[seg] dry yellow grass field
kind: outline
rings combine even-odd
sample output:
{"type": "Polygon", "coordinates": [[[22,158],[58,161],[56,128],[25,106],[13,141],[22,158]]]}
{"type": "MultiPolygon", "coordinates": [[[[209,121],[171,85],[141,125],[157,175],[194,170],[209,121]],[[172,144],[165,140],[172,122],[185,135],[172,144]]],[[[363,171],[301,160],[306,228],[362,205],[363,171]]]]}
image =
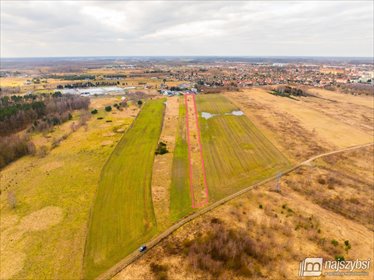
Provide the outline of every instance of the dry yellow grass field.
{"type": "Polygon", "coordinates": [[[87,129],[83,126],[69,135],[54,149],[50,150],[52,141],[69,132],[73,122],[78,122],[75,117],[64,125],[45,135],[36,135],[32,136],[36,143],[38,148],[43,145],[49,146],[46,156],[26,156],[9,165],[0,171],[0,207],[1,213],[0,232],[1,240],[0,279],[14,278],[21,279],[74,279],[81,273],[83,253],[89,212],[97,186],[101,169],[108,157],[123,134],[130,125],[139,110],[137,106],[132,106],[122,111],[114,110],[108,113],[104,111],[104,105],[113,105],[117,99],[109,98],[92,99],[91,107],[99,110],[98,115],[92,115],[87,124],[87,129]],[[16,206],[14,210],[9,206],[7,197],[10,192],[15,194],[16,206]]]}
{"type": "Polygon", "coordinates": [[[257,88],[240,92],[226,93],[225,95],[247,114],[247,115],[279,148],[291,158],[297,161],[308,158],[312,155],[325,151],[361,144],[373,142],[373,118],[372,111],[374,106],[372,97],[364,96],[350,96],[333,92],[324,91],[317,93],[323,98],[302,97],[298,100],[272,95],[268,93],[266,89],[257,88]]]}

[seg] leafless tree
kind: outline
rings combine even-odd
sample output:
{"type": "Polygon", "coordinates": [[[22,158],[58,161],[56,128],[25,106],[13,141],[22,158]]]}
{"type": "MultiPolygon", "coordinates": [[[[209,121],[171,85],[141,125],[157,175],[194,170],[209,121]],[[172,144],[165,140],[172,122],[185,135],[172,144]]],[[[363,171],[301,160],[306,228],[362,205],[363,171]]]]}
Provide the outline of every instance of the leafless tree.
{"type": "Polygon", "coordinates": [[[16,208],[17,201],[16,198],[15,193],[13,191],[9,191],[8,193],[7,200],[8,198],[8,203],[11,209],[12,207],[12,209],[16,208]]]}

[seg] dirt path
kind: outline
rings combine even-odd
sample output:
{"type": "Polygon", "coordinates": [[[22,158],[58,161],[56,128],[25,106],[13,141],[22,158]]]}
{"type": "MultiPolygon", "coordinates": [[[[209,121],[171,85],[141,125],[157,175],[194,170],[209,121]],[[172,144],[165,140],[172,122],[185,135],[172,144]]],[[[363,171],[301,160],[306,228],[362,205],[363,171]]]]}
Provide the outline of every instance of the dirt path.
{"type": "MultiPolygon", "coordinates": [[[[155,246],[182,226],[200,216],[231,200],[240,196],[251,190],[267,183],[271,181],[276,180],[278,175],[275,175],[258,183],[245,188],[238,192],[224,198],[204,208],[181,220],[169,228],[151,241],[147,243],[148,251],[155,246]]],[[[139,258],[145,254],[137,252],[139,251],[135,251],[125,258],[110,269],[98,277],[97,279],[110,279],[117,274],[127,266],[135,261],[139,258]]],[[[368,144],[358,145],[326,153],[320,154],[300,163],[285,171],[281,174],[283,175],[287,174],[293,171],[299,167],[306,164],[310,164],[311,161],[330,155],[347,151],[361,148],[370,146],[374,144],[373,142],[368,144]]]]}
{"type": "Polygon", "coordinates": [[[169,218],[170,191],[169,187],[171,183],[172,166],[174,147],[175,149],[175,141],[179,112],[179,102],[177,97],[172,97],[167,100],[162,130],[159,141],[165,143],[169,152],[162,155],[156,155],[153,166],[151,187],[152,193],[153,204],[157,222],[158,228],[166,229],[169,218]]]}
{"type": "Polygon", "coordinates": [[[184,96],[186,108],[186,118],[187,136],[188,150],[190,178],[190,188],[192,200],[192,208],[200,208],[208,204],[209,198],[203,157],[199,125],[198,120],[198,113],[196,108],[195,95],[188,94],[184,96]]]}

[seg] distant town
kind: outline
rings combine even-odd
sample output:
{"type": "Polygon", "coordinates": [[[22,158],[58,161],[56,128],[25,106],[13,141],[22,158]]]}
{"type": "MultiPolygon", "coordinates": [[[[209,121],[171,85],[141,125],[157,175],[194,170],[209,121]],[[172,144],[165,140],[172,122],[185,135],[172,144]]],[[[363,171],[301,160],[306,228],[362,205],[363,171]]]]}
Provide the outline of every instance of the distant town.
{"type": "Polygon", "coordinates": [[[332,90],[338,90],[355,95],[364,94],[373,94],[374,78],[374,68],[370,60],[334,61],[330,62],[310,59],[306,62],[293,59],[284,59],[280,62],[268,61],[248,61],[216,59],[202,59],[198,58],[174,61],[170,64],[168,60],[152,60],[130,59],[130,63],[125,59],[98,59],[90,61],[82,68],[80,64],[86,62],[84,58],[71,60],[67,58],[54,67],[53,59],[44,61],[35,60],[35,65],[44,64],[43,70],[36,72],[17,63],[4,61],[0,77],[7,78],[13,77],[23,82],[16,84],[1,83],[0,93],[31,93],[43,90],[55,90],[64,93],[87,95],[121,94],[125,92],[142,90],[157,91],[161,94],[169,96],[187,93],[215,93],[229,90],[233,91],[256,86],[265,86],[291,84],[303,86],[310,86],[332,90]],[[17,70],[11,67],[17,65],[17,70]],[[64,74],[55,74],[59,72],[64,74]],[[51,80],[56,82],[50,83],[51,80]]]}

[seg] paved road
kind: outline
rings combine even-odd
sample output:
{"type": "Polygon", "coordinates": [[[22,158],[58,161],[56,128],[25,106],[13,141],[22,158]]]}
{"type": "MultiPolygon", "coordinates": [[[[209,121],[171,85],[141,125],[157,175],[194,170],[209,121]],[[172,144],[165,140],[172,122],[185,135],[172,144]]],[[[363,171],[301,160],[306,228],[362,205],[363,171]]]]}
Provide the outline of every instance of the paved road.
{"type": "MultiPolygon", "coordinates": [[[[184,218],[156,237],[147,243],[148,251],[179,228],[198,217],[233,199],[238,197],[247,192],[257,187],[265,184],[276,179],[278,175],[273,176],[239,191],[216,202],[184,218]]],[[[122,260],[111,268],[99,276],[97,280],[111,279],[113,277],[130,264],[145,254],[135,251],[129,255],[122,260]]],[[[319,158],[343,152],[357,149],[370,146],[374,144],[373,142],[368,144],[358,145],[347,148],[325,153],[312,157],[308,160],[304,161],[281,173],[281,175],[287,174],[293,171],[301,166],[309,164],[313,161],[319,158]]]]}

